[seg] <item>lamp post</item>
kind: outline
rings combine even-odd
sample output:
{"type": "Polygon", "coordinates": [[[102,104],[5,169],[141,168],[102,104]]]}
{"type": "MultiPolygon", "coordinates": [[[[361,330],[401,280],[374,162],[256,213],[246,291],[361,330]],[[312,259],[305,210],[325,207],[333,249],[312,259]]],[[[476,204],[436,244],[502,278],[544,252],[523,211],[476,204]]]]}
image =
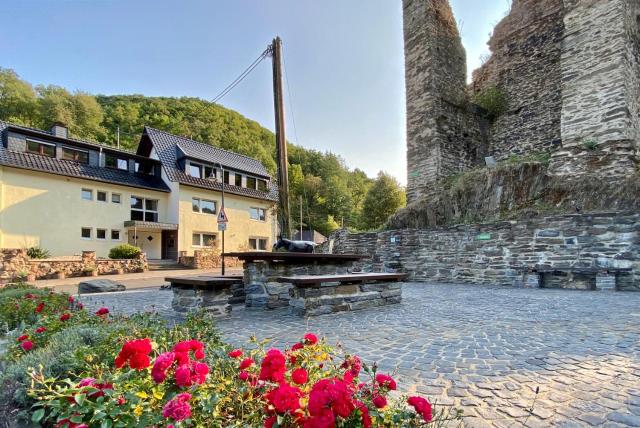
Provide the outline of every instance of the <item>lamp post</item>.
{"type": "MultiPolygon", "coordinates": [[[[222,237],[221,260],[221,272],[224,277],[225,273],[225,231],[224,227],[221,231],[222,237]]],[[[221,164],[218,162],[221,172],[222,177],[221,184],[222,188],[221,195],[221,210],[224,211],[225,202],[224,175],[224,169],[221,164]]],[[[213,178],[217,181],[217,177],[213,178]]],[[[217,222],[218,226],[221,224],[217,222]]]]}

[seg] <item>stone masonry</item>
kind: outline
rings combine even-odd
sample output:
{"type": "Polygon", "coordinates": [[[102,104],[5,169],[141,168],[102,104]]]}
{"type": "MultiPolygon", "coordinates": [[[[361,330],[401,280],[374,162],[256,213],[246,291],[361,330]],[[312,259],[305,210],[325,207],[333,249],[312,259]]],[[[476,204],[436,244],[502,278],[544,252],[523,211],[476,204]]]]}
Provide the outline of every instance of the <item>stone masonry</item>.
{"type": "Polygon", "coordinates": [[[393,230],[374,233],[350,233],[342,229],[331,236],[334,253],[360,254],[368,257],[353,267],[367,271],[407,272],[410,280],[524,286],[528,285],[527,270],[536,266],[555,268],[597,269],[603,272],[596,280],[604,287],[611,286],[612,279],[606,275],[606,268],[632,269],[631,276],[618,284],[621,290],[640,291],[640,214],[600,213],[547,216],[527,220],[422,229],[393,230]]]}
{"type": "Polygon", "coordinates": [[[510,13],[497,25],[489,43],[493,56],[474,74],[472,84],[466,88],[466,59],[453,15],[447,0],[403,0],[407,105],[407,159],[408,163],[407,194],[409,203],[428,195],[445,178],[470,168],[484,165],[484,156],[491,155],[498,160],[540,152],[552,154],[549,174],[566,177],[594,174],[606,179],[616,180],[636,173],[640,123],[640,3],[636,0],[514,0],[510,13]],[[494,87],[506,96],[507,109],[491,120],[472,103],[473,95],[494,87]]]}

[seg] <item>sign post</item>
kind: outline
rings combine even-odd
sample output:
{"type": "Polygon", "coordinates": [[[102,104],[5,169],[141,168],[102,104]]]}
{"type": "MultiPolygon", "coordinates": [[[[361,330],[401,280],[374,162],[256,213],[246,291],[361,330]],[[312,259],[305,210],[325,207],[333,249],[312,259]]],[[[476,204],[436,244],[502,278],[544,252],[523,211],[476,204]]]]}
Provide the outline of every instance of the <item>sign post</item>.
{"type": "Polygon", "coordinates": [[[218,213],[217,220],[218,226],[218,230],[221,231],[222,237],[221,264],[222,262],[221,272],[224,277],[225,273],[225,232],[228,220],[224,209],[225,205],[224,173],[224,169],[221,164],[219,164],[221,171],[222,176],[221,185],[222,189],[221,196],[221,207],[218,213]]]}

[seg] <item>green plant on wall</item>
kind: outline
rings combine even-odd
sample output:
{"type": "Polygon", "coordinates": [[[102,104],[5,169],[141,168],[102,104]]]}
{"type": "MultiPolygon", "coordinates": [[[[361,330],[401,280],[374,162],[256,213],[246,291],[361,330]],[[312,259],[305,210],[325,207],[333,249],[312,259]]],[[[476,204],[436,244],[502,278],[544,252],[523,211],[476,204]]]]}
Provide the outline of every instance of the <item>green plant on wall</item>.
{"type": "Polygon", "coordinates": [[[493,85],[482,90],[474,95],[473,100],[474,103],[486,110],[488,118],[494,120],[499,116],[507,111],[508,107],[508,101],[506,93],[493,85]]]}
{"type": "Polygon", "coordinates": [[[582,144],[585,149],[591,151],[596,151],[598,147],[598,143],[597,140],[593,139],[586,139],[582,144]]]}

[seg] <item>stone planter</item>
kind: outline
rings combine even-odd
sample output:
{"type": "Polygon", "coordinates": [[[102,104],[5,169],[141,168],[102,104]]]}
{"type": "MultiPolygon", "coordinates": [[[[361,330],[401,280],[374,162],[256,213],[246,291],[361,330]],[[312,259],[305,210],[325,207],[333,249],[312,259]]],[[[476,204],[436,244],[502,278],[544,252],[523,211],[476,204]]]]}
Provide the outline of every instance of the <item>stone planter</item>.
{"type": "Polygon", "coordinates": [[[63,272],[57,272],[55,275],[55,279],[64,279],[66,278],[66,274],[63,272]]]}
{"type": "Polygon", "coordinates": [[[124,274],[124,269],[120,268],[119,267],[116,271],[118,275],[120,275],[124,274]]]}

